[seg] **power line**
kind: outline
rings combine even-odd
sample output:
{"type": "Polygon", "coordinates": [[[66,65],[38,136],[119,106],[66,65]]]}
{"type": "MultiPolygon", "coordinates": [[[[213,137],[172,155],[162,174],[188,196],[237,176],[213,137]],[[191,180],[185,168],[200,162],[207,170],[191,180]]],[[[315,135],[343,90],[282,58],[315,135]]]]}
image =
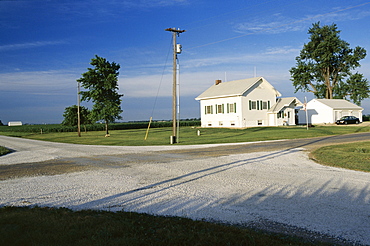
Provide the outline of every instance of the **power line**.
{"type": "Polygon", "coordinates": [[[291,22],[274,27],[266,28],[262,30],[237,36],[209,43],[193,47],[186,49],[189,50],[190,50],[215,44],[232,40],[247,36],[253,35],[267,31],[272,30],[290,25],[306,21],[312,19],[336,13],[341,12],[355,8],[367,5],[368,4],[370,4],[370,2],[368,2],[354,6],[349,7],[347,8],[334,11],[323,14],[318,15],[291,22]]]}
{"type": "Polygon", "coordinates": [[[164,75],[166,69],[169,56],[170,53],[172,49],[172,42],[173,42],[171,38],[170,48],[169,46],[168,52],[167,54],[165,63],[163,69],[160,81],[158,87],[156,96],[154,101],[153,108],[151,114],[152,118],[154,113],[154,112],[157,102],[157,101],[159,94],[160,90],[164,75]]]}

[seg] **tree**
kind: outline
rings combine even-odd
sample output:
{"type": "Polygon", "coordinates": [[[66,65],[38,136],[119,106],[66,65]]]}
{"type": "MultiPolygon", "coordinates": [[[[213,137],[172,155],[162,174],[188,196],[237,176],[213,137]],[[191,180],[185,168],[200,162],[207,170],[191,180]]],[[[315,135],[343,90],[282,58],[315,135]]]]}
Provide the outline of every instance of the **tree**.
{"type": "Polygon", "coordinates": [[[95,68],[88,68],[87,72],[82,74],[82,78],[78,79],[78,80],[87,91],[81,91],[82,101],[91,101],[94,103],[91,112],[91,117],[97,121],[102,120],[105,122],[106,136],[109,136],[108,126],[110,122],[114,122],[115,119],[123,119],[120,115],[123,112],[120,106],[122,95],[117,93],[118,87],[118,78],[120,65],[113,62],[109,63],[106,59],[96,55],[95,58],[91,59],[91,65],[95,68]]]}
{"type": "MultiPolygon", "coordinates": [[[[78,114],[77,116],[78,106],[76,105],[75,105],[65,108],[65,111],[63,115],[64,119],[62,123],[62,125],[73,126],[77,126],[78,122],[78,114]]],[[[90,112],[86,107],[80,106],[80,122],[82,125],[91,124],[92,122],[91,118],[90,117],[90,112]]]]}
{"type": "Polygon", "coordinates": [[[353,49],[350,48],[348,43],[340,38],[336,24],[320,26],[320,22],[314,24],[308,31],[310,35],[310,41],[304,46],[296,60],[296,67],[291,68],[290,71],[294,87],[296,88],[295,92],[300,90],[313,93],[318,98],[325,98],[329,99],[338,98],[344,98],[347,96],[356,103],[360,103],[365,98],[370,97],[369,85],[367,80],[363,78],[361,74],[352,74],[352,70],[360,66],[359,61],[366,57],[366,50],[358,46],[353,49]],[[350,88],[350,93],[346,90],[350,88]]]}

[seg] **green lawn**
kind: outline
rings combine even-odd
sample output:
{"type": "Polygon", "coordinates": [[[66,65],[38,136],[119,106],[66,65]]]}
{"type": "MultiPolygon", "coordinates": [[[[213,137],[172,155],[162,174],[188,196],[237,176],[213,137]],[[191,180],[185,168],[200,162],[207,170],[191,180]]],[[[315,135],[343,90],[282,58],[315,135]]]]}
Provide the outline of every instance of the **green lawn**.
{"type": "Polygon", "coordinates": [[[276,246],[285,245],[322,245],[318,243],[309,243],[301,238],[289,236],[282,234],[274,234],[243,228],[187,219],[178,217],[166,217],[126,212],[118,212],[90,211],[92,210],[74,212],[68,209],[62,208],[58,209],[54,208],[1,207],[0,212],[0,231],[1,245],[49,245],[69,246],[78,245],[128,245],[132,246],[139,245],[187,245],[191,246],[202,245],[272,245],[276,246]]]}
{"type": "Polygon", "coordinates": [[[360,142],[356,143],[353,143],[327,146],[320,148],[312,152],[311,155],[320,163],[326,165],[337,167],[361,171],[370,172],[370,142],[360,142]]]}
{"type": "MultiPolygon", "coordinates": [[[[370,126],[316,126],[308,130],[302,126],[289,126],[287,127],[258,127],[243,129],[198,128],[190,127],[181,127],[179,134],[179,144],[189,145],[196,144],[206,144],[222,143],[245,142],[284,139],[305,138],[361,132],[370,132],[370,126]],[[200,136],[196,135],[198,130],[200,131],[200,136]]],[[[110,131],[110,137],[105,137],[104,131],[92,131],[86,133],[82,132],[82,136],[78,137],[76,132],[46,133],[47,134],[19,132],[0,132],[0,135],[16,136],[40,140],[79,144],[135,146],[152,145],[169,145],[172,132],[172,128],[165,127],[163,128],[156,128],[150,129],[147,140],[144,140],[146,133],[146,129],[138,129],[116,130],[110,131]]]]}

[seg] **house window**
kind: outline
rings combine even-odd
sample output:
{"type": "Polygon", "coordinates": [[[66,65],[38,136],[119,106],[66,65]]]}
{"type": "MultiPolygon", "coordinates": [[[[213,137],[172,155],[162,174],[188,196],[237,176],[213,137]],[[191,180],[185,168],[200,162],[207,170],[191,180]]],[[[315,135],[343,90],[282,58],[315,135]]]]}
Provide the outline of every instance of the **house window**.
{"type": "Polygon", "coordinates": [[[262,102],[262,109],[268,109],[268,102],[264,102],[266,101],[262,102]]]}
{"type": "Polygon", "coordinates": [[[206,106],[205,109],[205,114],[213,114],[213,106],[212,105],[210,106],[206,106]]]}
{"type": "Polygon", "coordinates": [[[219,126],[223,126],[223,122],[221,121],[219,121],[219,126]]]}
{"type": "Polygon", "coordinates": [[[224,113],[224,104],[221,104],[217,105],[216,103],[216,114],[224,113]]]}
{"type": "Polygon", "coordinates": [[[277,114],[277,118],[284,118],[284,111],[279,111],[277,114]]]}
{"type": "Polygon", "coordinates": [[[263,100],[251,101],[250,99],[249,104],[249,109],[252,110],[266,110],[270,108],[270,101],[261,101],[263,100]]]}
{"type": "Polygon", "coordinates": [[[231,121],[230,124],[231,126],[235,126],[235,121],[231,121]]]}
{"type": "Polygon", "coordinates": [[[262,120],[258,120],[258,125],[262,125],[262,120]]]}
{"type": "Polygon", "coordinates": [[[231,103],[233,104],[227,104],[227,113],[236,113],[236,103],[231,103]]]}
{"type": "Polygon", "coordinates": [[[222,105],[218,105],[218,113],[223,113],[223,103],[222,105]]]}
{"type": "Polygon", "coordinates": [[[255,101],[251,101],[250,99],[249,104],[249,109],[251,110],[253,110],[257,109],[257,102],[255,101]]]}
{"type": "Polygon", "coordinates": [[[212,126],[212,122],[208,122],[208,126],[212,126]]]}

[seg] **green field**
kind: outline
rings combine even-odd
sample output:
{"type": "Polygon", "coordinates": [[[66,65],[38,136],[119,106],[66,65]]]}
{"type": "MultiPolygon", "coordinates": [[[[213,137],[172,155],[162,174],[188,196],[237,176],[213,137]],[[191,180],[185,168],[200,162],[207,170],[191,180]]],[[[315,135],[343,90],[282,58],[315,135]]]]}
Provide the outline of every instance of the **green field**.
{"type": "MultiPolygon", "coordinates": [[[[179,140],[179,144],[187,145],[200,144],[229,143],[285,139],[306,138],[332,135],[336,135],[363,132],[370,132],[370,126],[363,126],[319,126],[313,127],[308,130],[303,126],[273,127],[256,127],[244,129],[202,128],[188,126],[180,127],[178,136],[179,140]],[[200,136],[196,133],[200,130],[200,136]]],[[[160,145],[169,145],[172,132],[172,128],[166,127],[151,128],[147,140],[144,140],[147,129],[144,128],[140,129],[110,130],[110,137],[105,137],[105,131],[93,131],[81,132],[82,137],[78,137],[76,132],[52,132],[48,133],[20,131],[23,128],[12,128],[13,131],[2,131],[5,127],[0,127],[0,135],[4,135],[22,137],[40,140],[69,143],[81,144],[127,146],[160,145]]]]}

